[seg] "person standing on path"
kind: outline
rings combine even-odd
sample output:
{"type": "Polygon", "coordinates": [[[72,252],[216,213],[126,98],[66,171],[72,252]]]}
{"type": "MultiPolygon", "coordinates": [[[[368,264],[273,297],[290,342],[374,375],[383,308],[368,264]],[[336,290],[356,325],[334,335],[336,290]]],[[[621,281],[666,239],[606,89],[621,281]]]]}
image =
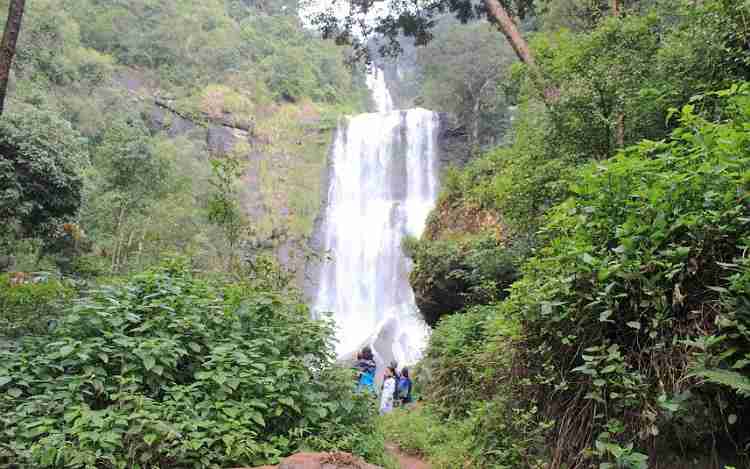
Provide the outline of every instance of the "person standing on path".
{"type": "Polygon", "coordinates": [[[393,369],[389,367],[385,371],[383,386],[381,394],[380,407],[380,414],[383,415],[392,411],[393,410],[394,394],[396,390],[397,383],[395,378],[393,369]]]}
{"type": "Polygon", "coordinates": [[[409,376],[409,372],[408,368],[404,367],[401,372],[398,382],[398,396],[401,402],[402,406],[412,402],[412,382],[409,376]]]}

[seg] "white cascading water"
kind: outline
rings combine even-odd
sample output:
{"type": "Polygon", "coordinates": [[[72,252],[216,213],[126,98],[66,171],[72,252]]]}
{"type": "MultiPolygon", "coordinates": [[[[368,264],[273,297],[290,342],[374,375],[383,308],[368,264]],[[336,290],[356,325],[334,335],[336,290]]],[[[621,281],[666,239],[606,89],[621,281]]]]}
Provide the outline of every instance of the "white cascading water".
{"type": "Polygon", "coordinates": [[[313,309],[319,312],[332,312],[337,326],[337,353],[340,359],[352,358],[364,345],[372,346],[379,368],[393,360],[402,365],[414,364],[420,357],[428,336],[428,328],[419,317],[412,290],[408,281],[410,262],[402,251],[401,243],[405,235],[421,236],[427,216],[435,203],[438,189],[436,139],[439,122],[437,114],[423,109],[395,111],[382,72],[377,69],[367,79],[378,112],[346,118],[340,123],[332,151],[332,170],[323,225],[323,247],[333,258],[321,266],[318,288],[313,309]]]}

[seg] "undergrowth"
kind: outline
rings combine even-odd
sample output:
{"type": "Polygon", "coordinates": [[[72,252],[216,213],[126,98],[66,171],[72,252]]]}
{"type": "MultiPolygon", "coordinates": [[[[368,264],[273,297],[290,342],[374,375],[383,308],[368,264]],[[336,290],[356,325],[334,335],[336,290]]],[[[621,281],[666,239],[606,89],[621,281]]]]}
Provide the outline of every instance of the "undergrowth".
{"type": "Polygon", "coordinates": [[[710,467],[747,464],[750,439],[745,422],[750,416],[750,283],[748,274],[750,245],[750,84],[740,83],[726,90],[699,96],[670,116],[678,122],[670,137],[662,141],[645,140],[608,159],[579,168],[569,198],[548,210],[535,253],[524,262],[506,300],[472,305],[461,314],[443,317],[434,332],[417,376],[428,404],[416,414],[387,417],[389,434],[405,446],[433,458],[456,449],[458,461],[471,459],[471,467],[625,468],[644,469],[657,463],[678,466],[699,460],[710,467]]]}
{"type": "Polygon", "coordinates": [[[349,451],[373,461],[384,461],[383,437],[374,431],[376,408],[368,397],[353,395],[350,371],[334,366],[331,322],[312,320],[307,307],[290,296],[248,281],[233,282],[197,276],[183,261],[170,261],[160,268],[135,275],[115,285],[99,287],[75,303],[66,302],[55,326],[46,334],[24,336],[14,345],[0,345],[0,467],[130,468],[227,467],[269,463],[302,448],[349,451]]]}
{"type": "Polygon", "coordinates": [[[398,409],[382,418],[382,423],[387,439],[397,444],[403,452],[425,458],[433,469],[450,469],[466,467],[477,467],[475,458],[472,454],[471,435],[471,426],[465,421],[442,421],[427,407],[420,406],[412,409],[398,409]]]}

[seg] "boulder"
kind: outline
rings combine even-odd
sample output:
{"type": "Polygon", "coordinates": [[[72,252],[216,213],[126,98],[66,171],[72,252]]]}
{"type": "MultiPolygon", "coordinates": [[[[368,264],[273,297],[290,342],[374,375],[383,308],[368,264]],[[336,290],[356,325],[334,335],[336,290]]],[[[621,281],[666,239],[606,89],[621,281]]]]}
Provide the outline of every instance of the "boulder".
{"type": "Polygon", "coordinates": [[[282,460],[280,464],[276,466],[263,466],[252,469],[383,469],[381,467],[369,464],[357,457],[347,453],[299,453],[282,460]]]}
{"type": "Polygon", "coordinates": [[[206,141],[209,152],[213,155],[225,155],[231,152],[236,143],[237,139],[231,128],[221,125],[216,125],[214,126],[210,126],[207,131],[207,139],[206,141]]]}

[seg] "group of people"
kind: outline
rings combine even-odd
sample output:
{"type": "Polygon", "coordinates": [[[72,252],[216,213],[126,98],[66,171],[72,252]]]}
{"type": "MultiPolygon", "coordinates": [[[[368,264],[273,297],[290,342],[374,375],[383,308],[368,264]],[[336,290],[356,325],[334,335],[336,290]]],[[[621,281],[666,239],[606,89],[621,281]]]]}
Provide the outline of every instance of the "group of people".
{"type": "MultiPolygon", "coordinates": [[[[409,370],[405,367],[398,371],[398,366],[396,362],[393,362],[385,369],[384,376],[380,391],[380,413],[384,414],[392,411],[395,406],[404,405],[412,402],[412,382],[409,375],[409,370]]],[[[370,347],[365,347],[357,356],[356,368],[358,372],[357,375],[357,388],[358,392],[365,391],[375,392],[375,382],[376,364],[370,347]]]]}

